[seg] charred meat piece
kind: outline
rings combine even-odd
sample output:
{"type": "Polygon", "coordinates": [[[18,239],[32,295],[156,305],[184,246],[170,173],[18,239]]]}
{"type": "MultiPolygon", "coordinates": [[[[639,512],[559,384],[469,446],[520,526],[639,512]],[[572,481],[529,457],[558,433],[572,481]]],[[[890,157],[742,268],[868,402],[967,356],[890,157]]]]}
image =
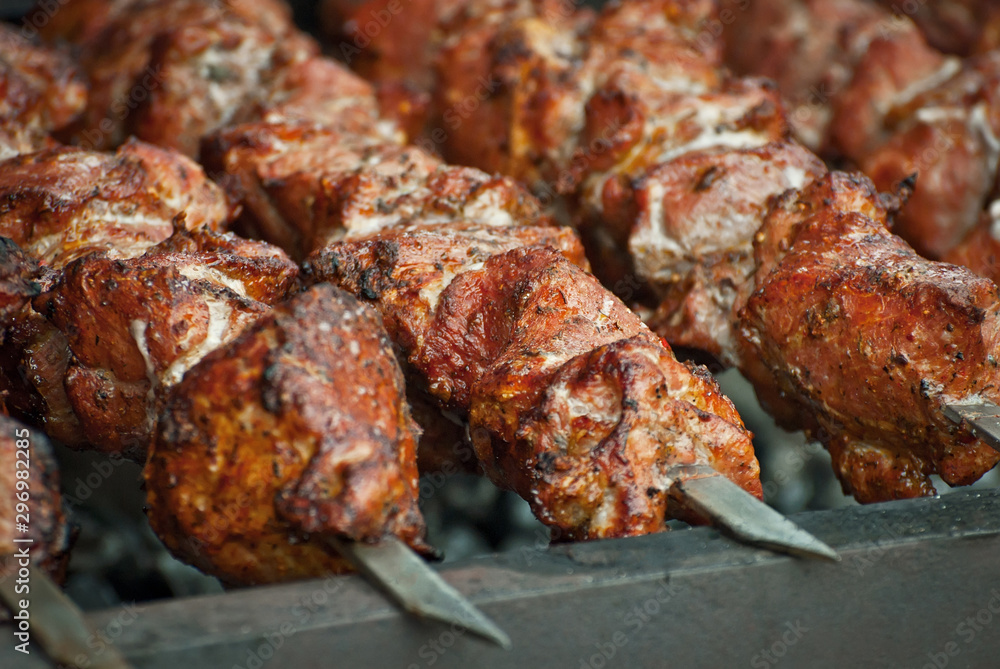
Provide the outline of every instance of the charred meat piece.
{"type": "Polygon", "coordinates": [[[313,280],[333,280],[376,306],[391,336],[436,401],[467,419],[473,446],[488,475],[498,484],[513,489],[528,500],[537,516],[569,540],[663,532],[669,514],[667,498],[675,464],[708,464],[759,497],[758,469],[748,434],[732,406],[705,371],[683,367],[639,319],[588,274],[551,248],[513,244],[509,251],[483,249],[472,237],[462,245],[453,238],[434,244],[430,240],[447,232],[416,228],[410,231],[385,231],[370,238],[333,244],[311,256],[306,268],[313,280]]]}
{"type": "Polygon", "coordinates": [[[34,344],[24,347],[23,367],[30,369],[48,368],[47,379],[29,379],[49,409],[43,419],[49,430],[61,437],[73,433],[68,443],[126,455],[141,462],[166,391],[182,379],[185,372],[209,352],[235,338],[243,329],[268,312],[269,306],[283,298],[295,280],[297,268],[279,248],[229,235],[203,229],[193,233],[180,227],[173,236],[136,258],[118,259],[96,252],[67,265],[56,283],[34,300],[34,309],[48,320],[32,341],[45,337],[63,342],[62,359],[56,366],[44,363],[59,350],[34,344]],[[58,429],[64,417],[55,410],[68,405],[76,430],[58,429]]]}
{"type": "Polygon", "coordinates": [[[206,226],[214,230],[224,229],[232,215],[231,206],[220,189],[206,177],[198,165],[180,155],[139,142],[131,141],[112,154],[62,147],[25,155],[0,163],[0,236],[8,237],[42,262],[57,268],[94,251],[104,250],[114,257],[135,257],[172,234],[176,217],[183,214],[183,225],[190,230],[206,226]]]}
{"type": "MultiPolygon", "coordinates": [[[[29,427],[5,415],[0,410],[0,461],[5,464],[0,475],[0,493],[7,502],[0,509],[0,538],[9,549],[25,547],[29,553],[32,567],[42,569],[59,582],[64,580],[73,536],[60,494],[58,469],[47,438],[40,430],[29,427]],[[30,543],[14,543],[15,539],[28,539],[30,543]],[[27,531],[20,531],[21,522],[27,525],[27,531]],[[18,508],[22,504],[28,508],[23,513],[18,508]]],[[[6,618],[6,611],[0,606],[0,621],[6,618]]],[[[0,409],[4,408],[0,397],[0,409]]]]}
{"type": "Polygon", "coordinates": [[[406,406],[402,375],[377,314],[352,297],[327,285],[319,285],[284,302],[229,344],[206,356],[170,393],[145,472],[152,526],[175,555],[231,584],[256,584],[319,576],[348,570],[347,563],[330,553],[322,537],[331,535],[371,543],[392,535],[425,552],[423,520],[417,506],[416,428],[406,406]]]}
{"type": "Polygon", "coordinates": [[[362,236],[412,221],[438,221],[465,220],[498,227],[521,223],[549,224],[533,197],[509,178],[492,176],[473,169],[450,166],[419,149],[341,132],[334,128],[300,123],[250,124],[228,128],[207,139],[203,157],[207,169],[216,175],[233,198],[244,203],[243,220],[254,233],[287,249],[296,258],[346,236],[362,236]]]}
{"type": "Polygon", "coordinates": [[[963,485],[974,481],[1000,461],[1000,453],[944,417],[942,405],[982,398],[999,401],[997,347],[1000,341],[1000,293],[993,283],[959,267],[925,260],[885,228],[882,206],[869,180],[834,172],[799,193],[789,193],[766,219],[756,246],[758,268],[740,316],[741,367],[763,399],[786,425],[808,428],[827,445],[844,488],[864,503],[934,493],[928,475],[939,474],[948,484],[963,485]]]}

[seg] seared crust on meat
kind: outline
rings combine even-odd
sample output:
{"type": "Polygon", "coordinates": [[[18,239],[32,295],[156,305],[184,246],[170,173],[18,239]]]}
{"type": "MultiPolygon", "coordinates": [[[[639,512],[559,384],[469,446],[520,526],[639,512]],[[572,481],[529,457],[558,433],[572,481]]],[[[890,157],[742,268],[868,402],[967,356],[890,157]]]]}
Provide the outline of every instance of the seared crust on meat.
{"type": "Polygon", "coordinates": [[[348,569],[346,562],[330,553],[324,535],[371,542],[395,535],[423,552],[424,523],[417,507],[416,429],[405,402],[402,375],[377,314],[346,293],[320,284],[280,305],[230,344],[205,357],[171,392],[145,472],[152,526],[174,554],[231,584],[253,584],[319,576],[348,569]]]}
{"type": "Polygon", "coordinates": [[[183,214],[183,225],[189,229],[206,226],[214,230],[224,229],[233,212],[222,191],[207,179],[198,165],[178,154],[133,140],[113,154],[63,147],[28,154],[0,163],[0,235],[10,238],[27,252],[43,262],[57,268],[94,251],[106,251],[114,257],[135,257],[172,234],[176,217],[183,214]]]}
{"type": "Polygon", "coordinates": [[[491,176],[474,169],[449,166],[416,147],[390,143],[373,136],[350,134],[334,128],[304,123],[260,123],[232,127],[208,138],[203,152],[207,170],[216,175],[233,198],[244,203],[244,220],[257,234],[286,248],[296,258],[345,237],[358,237],[413,221],[429,222],[464,219],[498,227],[521,223],[551,224],[541,213],[537,201],[508,177],[491,176]]]}
{"type": "MultiPolygon", "coordinates": [[[[45,317],[66,342],[65,359],[57,376],[35,387],[48,406],[62,406],[63,392],[80,427],[69,443],[119,453],[142,462],[165,392],[207,353],[231,340],[286,295],[297,275],[297,267],[276,247],[202,229],[195,233],[179,228],[172,237],[136,258],[117,259],[103,253],[92,253],[67,265],[56,283],[34,300],[34,309],[45,317]]],[[[29,345],[24,355],[24,365],[32,369],[41,353],[29,345]]],[[[51,410],[44,418],[49,429],[63,436],[57,425],[61,418],[51,410]]]]}
{"type": "MultiPolygon", "coordinates": [[[[0,473],[0,493],[9,503],[0,506],[0,540],[8,547],[25,547],[30,557],[32,568],[41,568],[60,583],[64,580],[73,536],[60,494],[58,469],[47,438],[37,429],[32,429],[0,412],[0,462],[5,464],[0,473]],[[24,501],[29,510],[21,516],[30,518],[27,533],[15,530],[24,518],[16,518],[18,496],[25,491],[17,486],[19,481],[27,481],[29,494],[24,501]],[[17,472],[27,472],[28,479],[18,477],[17,472]],[[29,540],[29,543],[14,544],[15,540],[29,540]]],[[[0,621],[8,618],[6,610],[0,610],[0,621]]]]}

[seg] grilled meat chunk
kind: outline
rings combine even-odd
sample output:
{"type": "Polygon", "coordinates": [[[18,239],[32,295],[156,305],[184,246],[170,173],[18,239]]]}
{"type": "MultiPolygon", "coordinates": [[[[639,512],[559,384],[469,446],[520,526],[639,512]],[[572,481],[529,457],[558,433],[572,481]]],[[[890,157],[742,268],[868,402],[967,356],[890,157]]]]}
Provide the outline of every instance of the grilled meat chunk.
{"type": "Polygon", "coordinates": [[[320,284],[282,304],[229,344],[208,355],[171,391],[145,472],[152,526],[174,554],[230,584],[256,584],[319,576],[348,569],[346,562],[330,553],[323,537],[334,536],[373,543],[393,534],[423,552],[424,523],[417,506],[416,430],[405,401],[402,375],[377,314],[344,292],[320,284]]]}
{"type": "Polygon", "coordinates": [[[928,475],[939,474],[950,485],[970,484],[996,464],[1000,454],[967,431],[952,424],[942,413],[943,404],[983,398],[999,401],[997,349],[1000,339],[1000,292],[994,284],[960,267],[925,260],[885,228],[883,207],[871,183],[862,177],[833,173],[799,193],[790,193],[767,217],[756,244],[758,267],[740,316],[741,367],[764,400],[787,425],[809,427],[830,449],[837,474],[847,491],[864,503],[934,493],[928,475]]]}
{"type": "MultiPolygon", "coordinates": [[[[73,536],[60,494],[58,469],[47,438],[38,429],[32,429],[0,412],[0,462],[4,463],[0,477],[0,493],[7,502],[0,507],[0,538],[7,547],[26,547],[33,567],[43,569],[57,581],[64,580],[73,536]],[[16,530],[24,518],[31,518],[26,532],[16,530]],[[17,508],[23,503],[28,509],[23,513],[17,508]],[[15,540],[30,540],[30,543],[14,544],[15,540]],[[28,478],[20,478],[18,472],[25,472],[28,478]]],[[[6,611],[0,606],[0,621],[6,618],[6,611]]],[[[4,408],[0,397],[0,409],[4,408]]]]}
{"type": "Polygon", "coordinates": [[[95,251],[107,251],[111,256],[123,258],[135,257],[173,233],[175,218],[182,214],[183,225],[190,230],[206,226],[214,230],[224,229],[234,212],[220,189],[207,179],[199,166],[180,155],[139,142],[130,141],[113,154],[63,147],[28,154],[3,162],[0,171],[0,236],[8,237],[42,262],[57,268],[95,251]]]}
{"type": "MultiPolygon", "coordinates": [[[[47,319],[48,328],[40,327],[45,337],[56,338],[67,346],[50,378],[33,383],[47,406],[63,408],[68,403],[76,430],[58,429],[61,416],[53,410],[42,417],[48,429],[63,438],[71,432],[70,444],[119,453],[142,461],[165,393],[203,356],[236,337],[243,329],[269,311],[269,305],[282,299],[295,280],[297,268],[278,248],[226,234],[214,233],[206,229],[191,232],[179,227],[173,236],[136,258],[116,259],[104,253],[93,253],[68,264],[55,284],[33,300],[35,310],[47,319]]],[[[42,366],[38,360],[58,351],[30,344],[24,351],[24,367],[32,369],[42,366]]]]}

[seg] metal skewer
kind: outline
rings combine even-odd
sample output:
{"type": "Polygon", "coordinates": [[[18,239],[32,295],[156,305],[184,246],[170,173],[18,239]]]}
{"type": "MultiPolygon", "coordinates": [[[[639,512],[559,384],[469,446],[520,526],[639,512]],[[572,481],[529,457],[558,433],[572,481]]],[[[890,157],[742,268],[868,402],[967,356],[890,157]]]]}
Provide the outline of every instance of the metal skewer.
{"type": "Polygon", "coordinates": [[[715,527],[738,541],[801,557],[818,558],[839,561],[839,556],[833,549],[796,525],[779,513],[751,495],[717,471],[707,466],[686,466],[677,468],[678,475],[683,476],[672,485],[671,493],[681,498],[683,504],[710,519],[715,527]]]}
{"type": "Polygon", "coordinates": [[[986,400],[959,404],[945,405],[943,412],[946,417],[958,424],[967,423],[972,434],[981,439],[994,449],[1000,451],[1000,406],[986,400]]]}
{"type": "MultiPolygon", "coordinates": [[[[130,669],[130,665],[113,645],[104,643],[97,653],[93,644],[95,635],[85,621],[82,612],[61,590],[42,569],[32,567],[30,577],[30,608],[31,634],[51,660],[59,665],[76,666],[80,664],[97,669],[130,669]]],[[[17,569],[13,558],[7,557],[0,561],[0,598],[12,612],[18,610],[18,600],[25,599],[26,595],[17,593],[14,575],[17,569]]]]}
{"type": "Polygon", "coordinates": [[[408,613],[460,627],[496,643],[505,649],[511,648],[511,640],[507,634],[443,579],[406,545],[393,536],[376,544],[367,544],[329,537],[327,541],[334,550],[347,559],[363,574],[374,582],[408,613]]]}

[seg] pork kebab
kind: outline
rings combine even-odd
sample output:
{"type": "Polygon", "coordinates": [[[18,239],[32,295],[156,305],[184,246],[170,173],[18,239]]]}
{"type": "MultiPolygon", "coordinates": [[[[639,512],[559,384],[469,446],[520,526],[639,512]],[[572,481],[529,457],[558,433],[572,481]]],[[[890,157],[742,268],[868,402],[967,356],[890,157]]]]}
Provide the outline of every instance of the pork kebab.
{"type": "MultiPolygon", "coordinates": [[[[391,124],[378,117],[370,89],[331,60],[309,57],[286,65],[298,72],[322,73],[329,85],[291,90],[275,99],[267,87],[255,93],[259,121],[225,127],[204,141],[199,154],[209,170],[244,207],[241,226],[286,247],[295,258],[313,253],[308,278],[337,282],[380,309],[396,346],[406,355],[409,375],[440,404],[467,418],[472,440],[488,475],[526,497],[537,515],[567,539],[639,534],[664,530],[669,516],[728,523],[705,505],[677,494],[679,481],[723,474],[752,495],[760,496],[758,472],[748,434],[735,410],[705,371],[679,365],[665,345],[588,273],[574,233],[544,225],[533,199],[511,181],[444,164],[416,148],[400,144],[391,124]],[[346,244],[368,244],[383,249],[356,277],[333,270],[333,260],[354,247],[346,244]],[[450,321],[465,294],[464,321],[450,321]],[[511,305],[504,314],[495,312],[497,302],[511,305]],[[295,105],[269,107],[277,98],[295,105]],[[423,289],[403,291],[400,281],[423,289]]],[[[206,24],[159,16],[155,44],[140,60],[157,65],[165,44],[198,48],[169,51],[171,65],[142,109],[150,117],[169,114],[178,119],[203,118],[201,102],[181,92],[213,83],[204,67],[240,41],[183,41],[180,31],[206,29],[206,24]]],[[[106,51],[118,26],[139,24],[164,4],[136,1],[94,32],[103,36],[81,48],[106,51]]],[[[224,81],[292,81],[286,69],[264,77],[260,68],[248,75],[244,60],[237,61],[224,81]]],[[[790,526],[781,523],[775,544],[830,555],[827,547],[789,539],[790,526]]],[[[767,512],[763,504],[739,501],[733,513],[767,512]]],[[[223,12],[211,22],[245,21],[238,14],[223,12]]],[[[223,112],[218,125],[237,116],[223,112]]],[[[233,95],[233,105],[250,104],[233,95]]]]}
{"type": "MultiPolygon", "coordinates": [[[[430,128],[447,128],[440,149],[453,159],[514,175],[543,192],[561,191],[590,242],[611,285],[626,286],[633,271],[649,292],[652,328],[674,343],[704,350],[739,368],[753,381],[759,397],[785,426],[806,428],[828,447],[843,488],[864,503],[933,493],[929,475],[939,474],[950,484],[970,484],[995,465],[1000,456],[966,424],[956,425],[943,414],[948,404],[1000,399],[995,354],[997,287],[961,268],[924,260],[886,228],[902,203],[898,197],[880,195],[865,178],[828,171],[817,157],[791,139],[778,91],[762,80],[729,77],[721,67],[721,50],[710,29],[721,22],[713,3],[648,0],[611,5],[599,12],[552,12],[545,3],[511,2],[436,3],[432,18],[421,19],[435,38],[423,41],[423,61],[437,64],[430,84],[434,113],[430,128]],[[492,95],[472,106],[463,102],[477,81],[495,82],[492,95]]],[[[396,56],[403,35],[390,26],[375,39],[368,73],[397,77],[411,71],[396,56]]],[[[376,2],[346,6],[332,1],[340,15],[360,17],[380,6],[376,2]]],[[[418,71],[408,82],[426,81],[418,71]]]]}

